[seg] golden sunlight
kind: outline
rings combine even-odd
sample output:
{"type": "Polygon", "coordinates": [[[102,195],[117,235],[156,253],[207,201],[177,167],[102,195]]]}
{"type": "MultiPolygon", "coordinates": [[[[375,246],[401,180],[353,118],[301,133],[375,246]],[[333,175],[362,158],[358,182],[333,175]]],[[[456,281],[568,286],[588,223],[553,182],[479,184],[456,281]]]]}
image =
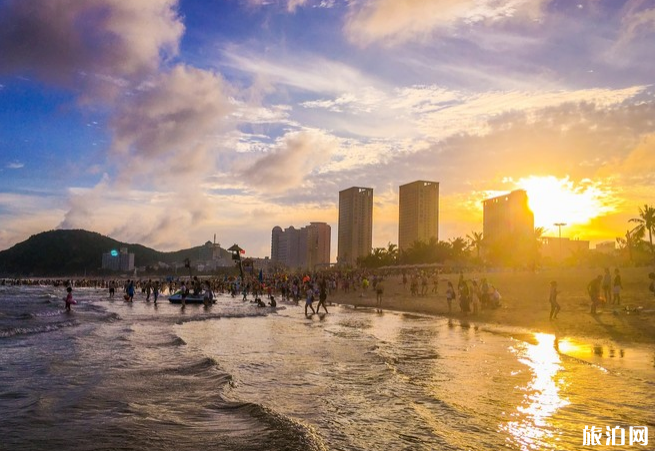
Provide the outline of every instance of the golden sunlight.
{"type": "Polygon", "coordinates": [[[569,226],[576,224],[588,224],[591,219],[615,210],[610,202],[612,193],[607,189],[602,187],[600,183],[595,183],[589,180],[584,180],[576,184],[567,177],[560,179],[553,176],[532,176],[515,181],[517,188],[525,189],[529,199],[529,205],[534,214],[535,227],[543,227],[550,230],[557,223],[565,223],[569,226]]]}

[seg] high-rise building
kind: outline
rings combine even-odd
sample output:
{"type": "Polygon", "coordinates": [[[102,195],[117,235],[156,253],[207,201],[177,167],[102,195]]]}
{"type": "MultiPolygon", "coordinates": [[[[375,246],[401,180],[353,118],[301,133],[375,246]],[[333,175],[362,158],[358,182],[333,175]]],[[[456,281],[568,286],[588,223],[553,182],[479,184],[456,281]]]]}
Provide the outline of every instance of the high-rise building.
{"type": "Polygon", "coordinates": [[[327,223],[319,222],[311,222],[309,226],[305,228],[307,231],[307,267],[310,269],[315,269],[322,266],[325,267],[330,265],[331,241],[331,227],[327,223]]]}
{"type": "Polygon", "coordinates": [[[417,181],[399,186],[399,229],[398,244],[399,250],[406,250],[416,241],[428,242],[432,238],[438,239],[439,211],[439,183],[428,181],[417,181]]]}
{"type": "Polygon", "coordinates": [[[280,263],[290,268],[316,269],[321,266],[329,266],[330,262],[331,228],[328,224],[320,222],[313,222],[308,226],[298,229],[292,226],[284,230],[278,226],[274,227],[272,231],[271,250],[271,261],[275,263],[280,263]]]}
{"type": "Polygon", "coordinates": [[[341,264],[354,265],[359,257],[364,257],[370,254],[372,247],[373,203],[373,188],[352,187],[339,192],[338,250],[337,255],[337,262],[341,264]]]}
{"type": "Polygon", "coordinates": [[[499,242],[508,239],[529,236],[533,236],[534,230],[534,216],[528,205],[528,197],[526,191],[522,190],[516,190],[507,194],[488,199],[483,201],[483,235],[485,242],[490,243],[499,242]]]}

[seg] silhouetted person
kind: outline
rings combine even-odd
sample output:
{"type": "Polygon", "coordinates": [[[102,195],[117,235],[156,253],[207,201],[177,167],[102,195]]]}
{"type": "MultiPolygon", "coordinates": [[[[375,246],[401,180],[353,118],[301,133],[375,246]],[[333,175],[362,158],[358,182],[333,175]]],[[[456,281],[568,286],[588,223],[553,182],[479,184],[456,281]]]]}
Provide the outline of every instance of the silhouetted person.
{"type": "Polygon", "coordinates": [[[549,319],[551,320],[556,319],[559,312],[561,308],[557,300],[557,295],[560,293],[557,289],[557,282],[552,280],[550,287],[550,291],[549,300],[551,307],[549,319]]]}
{"type": "Polygon", "coordinates": [[[587,290],[590,297],[591,303],[591,309],[590,313],[594,315],[597,313],[597,307],[600,301],[601,284],[604,276],[600,275],[588,283],[587,290]]]}

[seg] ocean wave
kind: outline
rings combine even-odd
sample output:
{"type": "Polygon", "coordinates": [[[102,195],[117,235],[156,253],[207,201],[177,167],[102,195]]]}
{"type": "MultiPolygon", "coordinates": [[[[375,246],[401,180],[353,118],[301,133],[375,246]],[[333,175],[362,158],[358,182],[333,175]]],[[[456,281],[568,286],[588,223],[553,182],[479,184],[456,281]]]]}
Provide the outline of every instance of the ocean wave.
{"type": "MultiPolygon", "coordinates": [[[[268,449],[282,449],[292,451],[326,451],[329,449],[317,431],[311,426],[284,415],[268,407],[258,404],[246,402],[243,403],[233,402],[231,407],[257,420],[257,422],[266,426],[266,430],[275,431],[267,437],[266,441],[268,449]]],[[[225,405],[220,408],[225,409],[225,405]]]]}
{"type": "Polygon", "coordinates": [[[164,368],[159,371],[165,374],[186,375],[198,375],[206,373],[208,371],[218,369],[220,368],[219,364],[214,358],[206,357],[197,362],[185,366],[164,368]]]}
{"type": "Polygon", "coordinates": [[[75,326],[79,323],[75,322],[64,322],[62,323],[52,324],[39,326],[29,327],[13,327],[5,329],[0,330],[0,338],[7,338],[22,335],[36,334],[56,331],[66,327],[70,327],[75,326]]]}
{"type": "Polygon", "coordinates": [[[277,312],[281,308],[274,308],[266,307],[264,308],[260,308],[249,310],[221,310],[215,313],[203,313],[193,316],[181,318],[174,318],[174,323],[177,325],[182,325],[187,323],[207,321],[208,320],[214,320],[224,318],[234,319],[245,318],[265,317],[277,312]]]}
{"type": "Polygon", "coordinates": [[[185,346],[187,343],[180,337],[175,337],[173,340],[165,344],[165,346],[185,346]]]}
{"type": "Polygon", "coordinates": [[[47,318],[55,317],[68,313],[64,310],[58,310],[44,310],[30,313],[26,313],[19,315],[19,319],[47,318]]]}

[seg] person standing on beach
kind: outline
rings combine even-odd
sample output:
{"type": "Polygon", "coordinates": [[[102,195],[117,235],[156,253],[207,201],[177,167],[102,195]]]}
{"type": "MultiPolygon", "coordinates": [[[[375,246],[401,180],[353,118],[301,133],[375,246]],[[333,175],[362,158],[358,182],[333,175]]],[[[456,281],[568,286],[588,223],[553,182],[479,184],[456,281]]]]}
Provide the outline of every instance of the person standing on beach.
{"type": "Polygon", "coordinates": [[[157,304],[157,302],[160,290],[160,285],[159,281],[155,281],[153,288],[153,296],[154,304],[157,304]]]}
{"type": "Polygon", "coordinates": [[[590,281],[587,287],[587,290],[590,297],[591,303],[591,309],[590,313],[593,315],[597,315],[597,307],[600,302],[600,297],[601,285],[603,278],[602,274],[590,281]]]}
{"type": "Polygon", "coordinates": [[[181,282],[180,291],[182,309],[184,309],[186,305],[186,300],[188,293],[189,295],[189,290],[186,285],[184,281],[181,282]]]}
{"type": "Polygon", "coordinates": [[[205,283],[206,285],[203,298],[203,303],[205,307],[210,307],[213,303],[214,296],[211,287],[211,283],[208,279],[205,283]]]}
{"type": "Polygon", "coordinates": [[[314,291],[310,284],[309,283],[306,292],[305,314],[305,316],[308,316],[307,309],[309,307],[314,315],[316,313],[312,305],[314,300],[314,291]]]}
{"type": "Polygon", "coordinates": [[[471,301],[473,308],[473,314],[477,314],[479,311],[481,297],[481,293],[480,288],[476,280],[471,281],[472,286],[470,296],[471,301]]]}
{"type": "Polygon", "coordinates": [[[466,281],[462,279],[458,285],[459,292],[460,298],[460,304],[461,312],[466,316],[470,311],[470,290],[468,285],[466,281]]]}
{"type": "Polygon", "coordinates": [[[605,302],[610,303],[612,300],[612,277],[609,268],[605,268],[602,283],[603,297],[604,295],[605,302]]]}
{"type": "Polygon", "coordinates": [[[109,283],[109,297],[112,298],[114,297],[115,293],[115,289],[116,285],[114,280],[111,280],[109,283]]]}
{"type": "Polygon", "coordinates": [[[150,302],[150,298],[152,290],[152,281],[150,278],[147,283],[145,288],[146,290],[146,302],[150,302]]]}
{"type": "Polygon", "coordinates": [[[428,279],[426,274],[422,272],[420,276],[421,280],[421,296],[426,296],[428,292],[428,279]]]}
{"type": "Polygon", "coordinates": [[[620,294],[623,288],[622,285],[622,281],[619,269],[617,267],[614,272],[613,287],[613,292],[612,303],[619,305],[621,301],[620,294]]]}
{"type": "Polygon", "coordinates": [[[446,282],[448,285],[446,293],[446,297],[448,308],[448,313],[452,313],[452,303],[453,301],[456,297],[455,290],[451,281],[446,282]]]}
{"type": "Polygon", "coordinates": [[[380,279],[376,287],[376,304],[378,308],[381,308],[383,295],[384,291],[383,279],[380,279]]]}
{"type": "Polygon", "coordinates": [[[127,297],[125,300],[129,302],[133,302],[133,298],[135,293],[135,288],[134,283],[132,280],[128,280],[128,284],[126,290],[127,297]]]}
{"type": "Polygon", "coordinates": [[[325,303],[327,299],[327,283],[325,279],[321,279],[319,283],[319,302],[317,305],[316,312],[318,313],[320,311],[320,307],[323,306],[324,309],[326,314],[329,313],[326,307],[325,303]]]}
{"type": "Polygon", "coordinates": [[[559,312],[561,308],[557,300],[557,295],[560,293],[557,289],[557,281],[552,281],[550,285],[550,291],[549,300],[551,307],[549,319],[551,320],[556,319],[559,312]]]}

